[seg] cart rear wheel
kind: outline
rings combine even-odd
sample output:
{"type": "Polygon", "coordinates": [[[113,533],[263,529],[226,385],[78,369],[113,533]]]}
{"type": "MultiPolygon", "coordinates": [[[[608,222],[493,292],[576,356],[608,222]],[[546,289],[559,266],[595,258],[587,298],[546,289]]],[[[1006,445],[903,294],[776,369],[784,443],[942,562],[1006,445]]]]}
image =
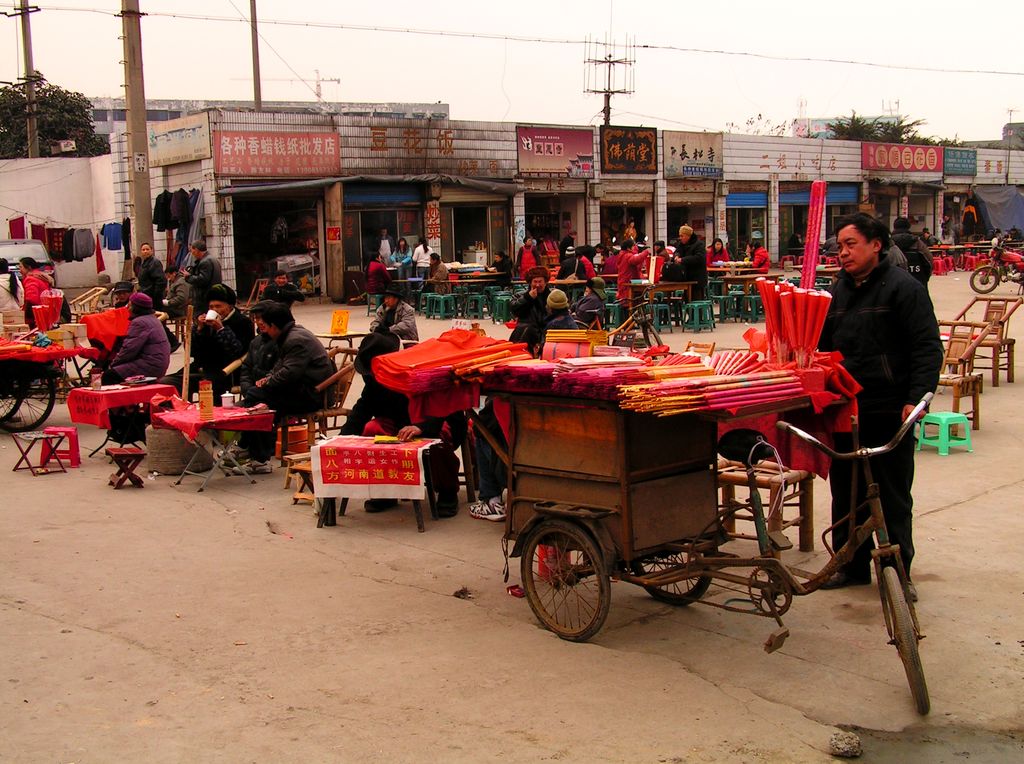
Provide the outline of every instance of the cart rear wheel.
{"type": "Polygon", "coordinates": [[[20,383],[12,406],[10,398],[5,398],[0,406],[0,427],[11,432],[24,432],[36,429],[43,424],[53,410],[56,398],[56,380],[50,376],[20,383]]]}
{"type": "MultiPolygon", "coordinates": [[[[644,586],[645,591],[652,597],[662,602],[676,606],[687,606],[699,600],[708,590],[712,581],[711,576],[703,575],[698,577],[685,579],[675,583],[658,586],[644,586]]],[[[635,560],[632,564],[633,572],[637,575],[646,575],[682,565],[689,561],[689,555],[681,553],[677,553],[639,560],[635,560]]]]}
{"type": "Polygon", "coordinates": [[[901,658],[918,713],[924,715],[930,712],[930,700],[918,649],[919,640],[897,571],[893,566],[882,567],[882,591],[887,623],[891,630],[892,638],[901,658]]]}
{"type": "Polygon", "coordinates": [[[571,641],[586,641],[600,630],[608,614],[610,606],[610,580],[604,568],[602,552],[587,532],[574,523],[558,520],[544,520],[532,529],[525,543],[521,560],[521,573],[528,601],[535,615],[542,624],[561,638],[571,641]]]}
{"type": "Polygon", "coordinates": [[[977,269],[971,274],[970,281],[970,285],[974,291],[984,294],[992,292],[999,284],[1001,280],[998,269],[992,266],[984,266],[977,269]]]}

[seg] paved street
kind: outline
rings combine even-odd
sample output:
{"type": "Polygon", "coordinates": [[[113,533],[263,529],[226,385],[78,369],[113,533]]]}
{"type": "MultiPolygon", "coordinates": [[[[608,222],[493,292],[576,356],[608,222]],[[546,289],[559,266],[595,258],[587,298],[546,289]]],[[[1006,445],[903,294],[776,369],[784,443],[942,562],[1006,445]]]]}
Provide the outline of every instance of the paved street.
{"type": "MultiPolygon", "coordinates": [[[[706,607],[672,608],[625,584],[615,584],[609,621],[590,644],[567,643],[539,627],[526,601],[505,594],[500,525],[472,520],[464,506],[454,519],[432,522],[418,535],[410,506],[369,516],[357,505],[333,528],[318,529],[309,506],[293,506],[279,470],[252,485],[241,478],[216,477],[201,495],[194,478],[175,488],[168,476],[152,476],[142,489],[109,489],[110,464],[96,457],[66,475],[11,474],[16,452],[8,436],[0,437],[0,468],[6,500],[0,513],[0,762],[200,761],[614,761],[671,762],[828,761],[828,738],[841,725],[880,731],[864,737],[867,761],[1004,761],[1021,758],[1024,706],[1024,577],[1020,572],[1024,530],[1020,423],[1024,418],[1020,378],[1016,384],[986,385],[973,453],[920,452],[917,461],[914,577],[921,594],[918,610],[927,638],[920,647],[933,705],[928,718],[916,715],[896,650],[887,645],[878,597],[872,586],[817,594],[797,600],[784,619],[792,636],[771,656],[761,649],[772,622],[706,607]],[[451,596],[466,586],[470,600],[451,596]]],[[[938,317],[951,319],[973,294],[961,273],[931,279],[938,317]]],[[[297,307],[297,319],[314,330],[327,330],[333,305],[297,307]]],[[[743,324],[729,324],[714,332],[719,347],[739,347],[743,324]]],[[[787,553],[786,560],[804,568],[818,568],[826,559],[819,540],[817,554],[787,553]]],[[[827,526],[829,487],[816,482],[816,526],[827,526]]],[[[103,438],[98,429],[80,426],[83,455],[103,438]]],[[[665,336],[674,350],[699,337],[677,331],[665,336]]],[[[446,324],[420,319],[421,336],[437,336],[446,324]]],[[[353,329],[366,327],[365,307],[353,307],[353,329]]],[[[59,405],[49,423],[68,423],[67,408],[59,405]]],[[[949,410],[949,391],[939,395],[934,408],[949,410]]],[[[519,582],[518,560],[513,560],[509,583],[519,582]]],[[[1010,327],[1020,336],[1024,313],[1010,327]]]]}

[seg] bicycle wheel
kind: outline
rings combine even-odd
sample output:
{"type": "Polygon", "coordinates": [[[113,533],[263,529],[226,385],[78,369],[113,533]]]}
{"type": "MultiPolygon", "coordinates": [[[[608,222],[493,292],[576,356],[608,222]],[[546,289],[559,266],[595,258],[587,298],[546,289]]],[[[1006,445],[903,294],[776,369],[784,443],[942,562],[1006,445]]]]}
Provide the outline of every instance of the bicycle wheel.
{"type": "Polygon", "coordinates": [[[586,641],[600,630],[608,614],[610,606],[610,578],[604,570],[602,553],[587,532],[574,523],[558,520],[546,520],[536,525],[527,538],[521,560],[521,575],[529,604],[541,624],[564,640],[580,642],[586,641]]]}
{"type": "Polygon", "coordinates": [[[928,714],[930,710],[930,700],[918,648],[919,640],[897,571],[893,566],[882,567],[882,595],[887,624],[891,631],[892,641],[895,645],[902,661],[918,713],[922,715],[928,714]]]}
{"type": "MultiPolygon", "coordinates": [[[[656,600],[680,607],[687,606],[699,600],[708,590],[712,581],[711,576],[703,575],[696,578],[685,579],[675,583],[658,586],[644,586],[645,591],[656,600]]],[[[689,556],[683,553],[676,553],[634,561],[632,567],[634,574],[643,575],[657,572],[684,564],[689,561],[689,556]]]]}
{"type": "MultiPolygon", "coordinates": [[[[56,397],[56,380],[51,377],[45,377],[28,382],[18,393],[15,407],[0,419],[0,427],[10,432],[24,432],[36,429],[44,423],[54,408],[56,397]]],[[[5,399],[4,404],[0,406],[1,414],[9,399],[5,399]]]]}
{"type": "Polygon", "coordinates": [[[973,290],[982,294],[986,294],[995,290],[1001,282],[1001,275],[998,269],[992,266],[983,266],[972,272],[970,279],[970,285],[973,290]]]}

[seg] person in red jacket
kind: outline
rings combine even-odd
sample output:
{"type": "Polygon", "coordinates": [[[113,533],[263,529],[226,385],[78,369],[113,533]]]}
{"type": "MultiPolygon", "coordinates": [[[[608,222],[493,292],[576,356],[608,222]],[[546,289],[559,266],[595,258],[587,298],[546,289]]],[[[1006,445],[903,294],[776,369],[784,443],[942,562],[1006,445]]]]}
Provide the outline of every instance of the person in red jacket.
{"type": "Polygon", "coordinates": [[[527,238],[517,254],[517,260],[516,264],[519,275],[522,280],[527,281],[527,273],[539,265],[536,243],[535,239],[527,238]]]}
{"type": "Polygon", "coordinates": [[[390,283],[392,279],[385,265],[381,256],[378,256],[371,260],[367,268],[367,292],[369,295],[382,294],[390,283]]]}
{"type": "Polygon", "coordinates": [[[634,241],[627,238],[622,241],[620,251],[617,258],[618,276],[616,298],[619,302],[624,302],[630,310],[632,308],[629,301],[630,295],[630,281],[643,278],[643,265],[649,258],[649,253],[645,251],[639,252],[634,241]]]}
{"type": "Polygon", "coordinates": [[[770,264],[770,254],[763,244],[763,240],[759,236],[754,236],[751,243],[752,255],[752,266],[761,273],[766,274],[769,272],[770,264]]]}
{"type": "Polygon", "coordinates": [[[706,262],[709,267],[716,262],[727,262],[731,259],[728,251],[725,247],[722,238],[715,238],[711,246],[707,248],[706,262]]]}
{"type": "Polygon", "coordinates": [[[32,306],[43,304],[42,293],[53,288],[54,284],[52,277],[42,271],[34,258],[26,256],[19,260],[19,267],[24,295],[24,310],[26,323],[31,327],[35,328],[35,319],[32,306]]]}

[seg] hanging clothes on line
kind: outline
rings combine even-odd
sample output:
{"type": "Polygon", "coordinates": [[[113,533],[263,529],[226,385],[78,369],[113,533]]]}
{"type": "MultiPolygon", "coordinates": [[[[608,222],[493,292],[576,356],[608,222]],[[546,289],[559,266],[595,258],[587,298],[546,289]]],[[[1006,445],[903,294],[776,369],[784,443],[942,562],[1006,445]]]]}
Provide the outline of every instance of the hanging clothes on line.
{"type": "Polygon", "coordinates": [[[26,219],[24,215],[19,215],[19,216],[8,219],[9,238],[14,239],[25,239],[27,228],[26,219]]]}
{"type": "Polygon", "coordinates": [[[126,217],[122,222],[122,241],[125,259],[127,260],[131,258],[132,235],[130,218],[126,217]]]}
{"type": "Polygon", "coordinates": [[[103,240],[103,248],[112,251],[119,251],[122,247],[122,227],[120,223],[106,223],[101,228],[101,233],[103,240]]]}
{"type": "Polygon", "coordinates": [[[177,227],[177,222],[172,218],[171,209],[171,192],[165,190],[158,194],[154,205],[153,218],[153,222],[158,231],[162,232],[168,230],[172,230],[177,227]]]}
{"type": "Polygon", "coordinates": [[[75,229],[73,240],[73,256],[76,261],[81,261],[94,255],[94,243],[92,230],[83,228],[81,229],[75,229]]]}

